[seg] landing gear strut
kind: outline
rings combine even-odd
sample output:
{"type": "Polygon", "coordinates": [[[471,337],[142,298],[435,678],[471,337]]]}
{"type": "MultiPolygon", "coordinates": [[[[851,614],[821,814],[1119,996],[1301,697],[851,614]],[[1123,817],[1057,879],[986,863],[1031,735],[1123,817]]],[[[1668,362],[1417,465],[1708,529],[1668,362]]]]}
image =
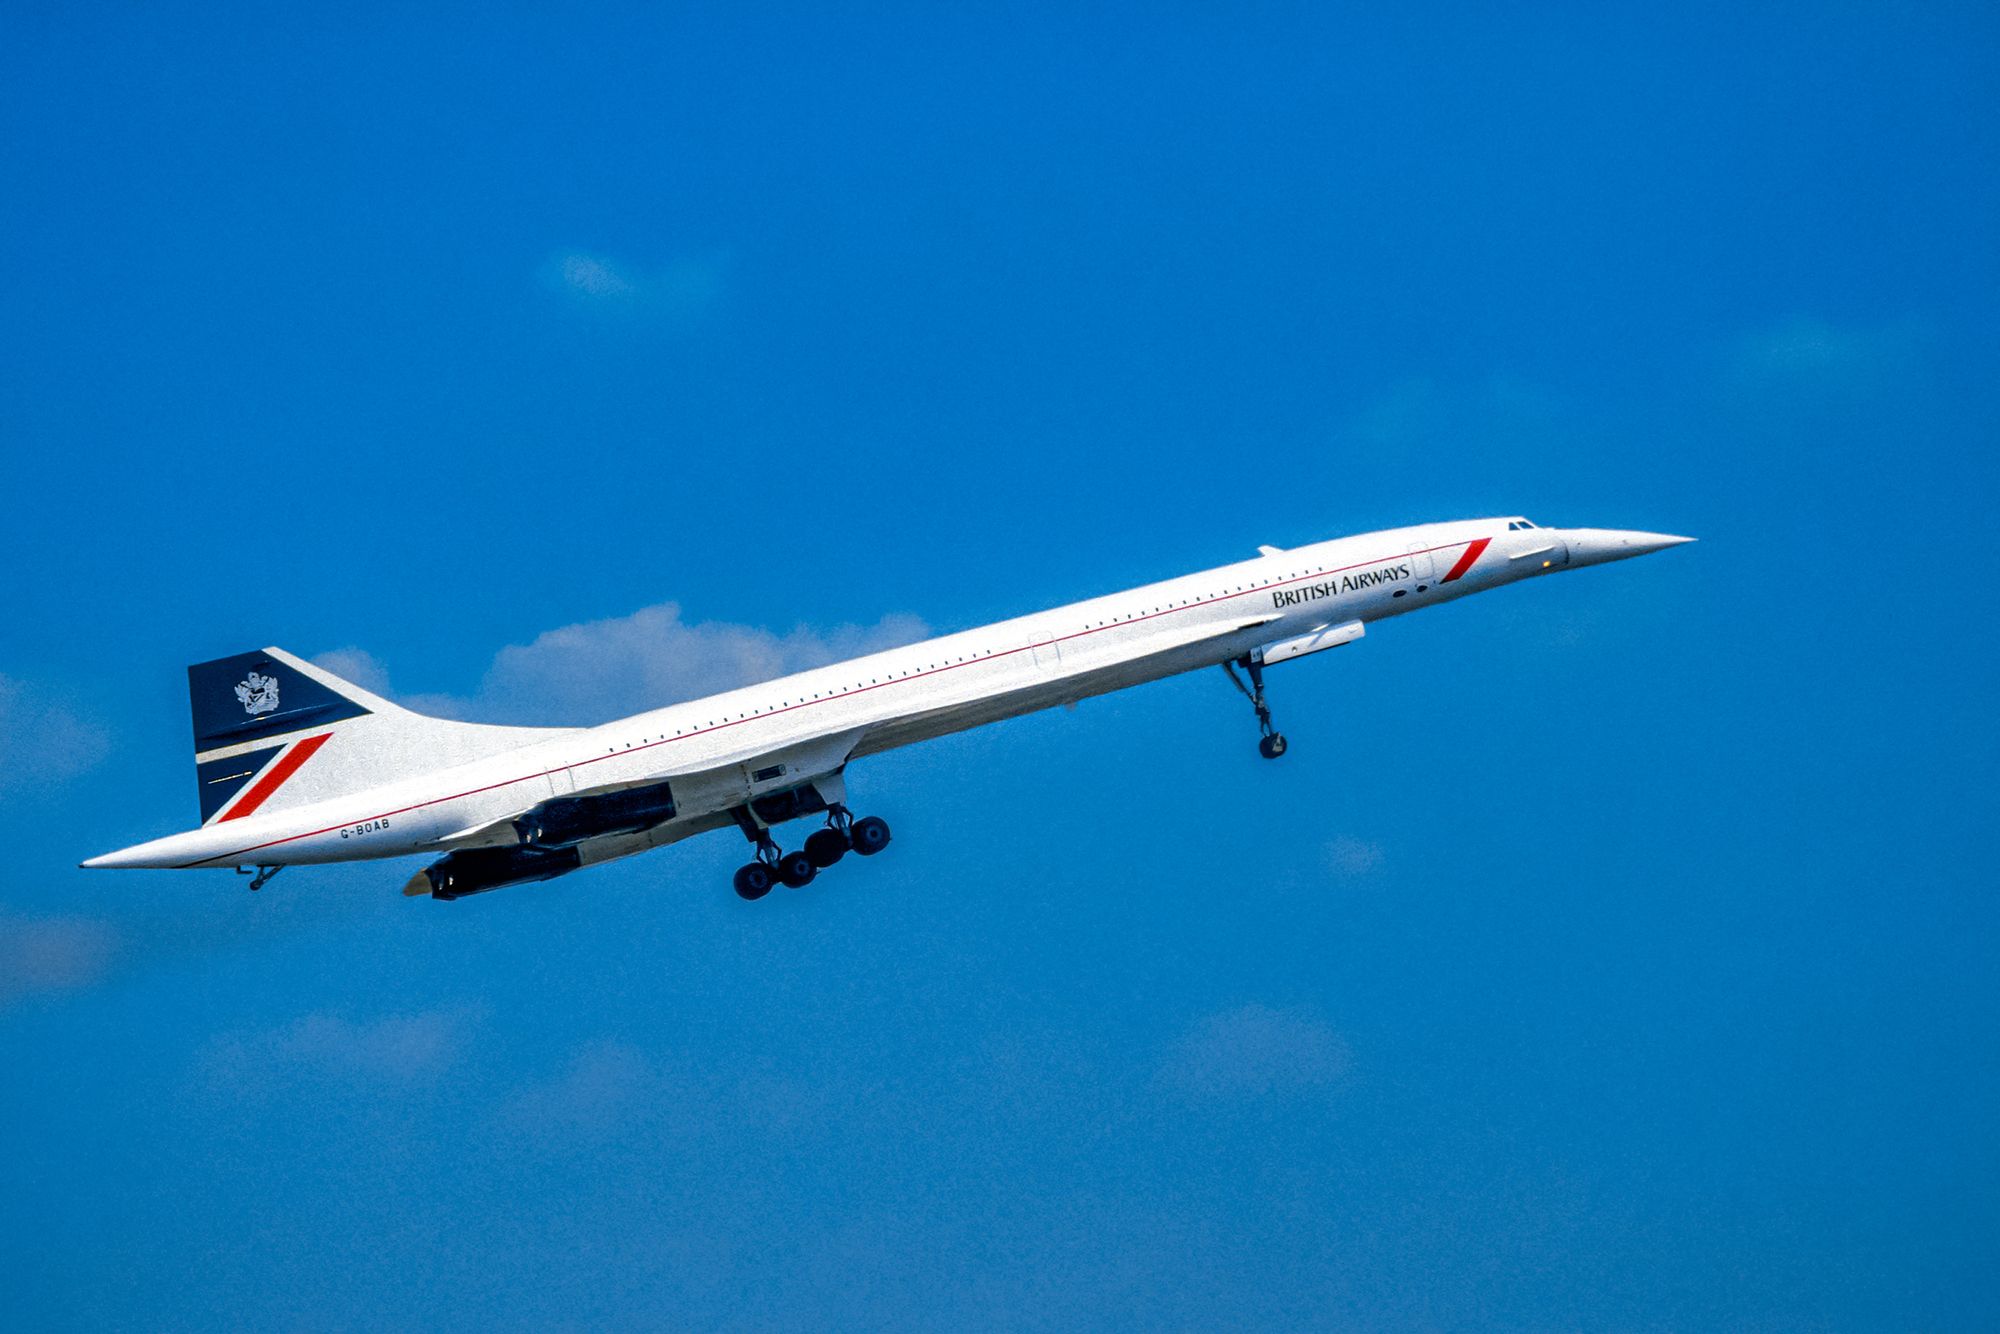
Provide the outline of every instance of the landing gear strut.
{"type": "Polygon", "coordinates": [[[735,892],[747,901],[764,897],[777,882],[798,889],[812,882],[818,872],[839,862],[850,851],[869,857],[884,849],[890,840],[889,825],[878,817],[854,818],[844,805],[836,802],[827,808],[827,826],[806,838],[802,851],[781,852],[767,827],[741,810],[737,815],[746,835],[757,845],[757,860],[737,870],[734,881],[735,892]]]}
{"type": "Polygon", "coordinates": [[[820,870],[838,863],[853,846],[852,835],[853,817],[843,804],[836,802],[828,807],[826,827],[809,836],[804,843],[804,855],[820,870]]]}
{"type": "Polygon", "coordinates": [[[238,875],[252,875],[248,888],[252,892],[258,891],[284,868],[280,866],[258,865],[254,873],[242,867],[235,868],[238,875]]]}
{"type": "Polygon", "coordinates": [[[828,808],[826,827],[807,837],[804,846],[804,854],[817,869],[825,869],[837,863],[852,847],[851,833],[853,818],[843,805],[836,803],[828,808]]]}
{"type": "Polygon", "coordinates": [[[1256,713],[1261,734],[1258,746],[1260,754],[1267,759],[1276,759],[1286,752],[1288,744],[1284,736],[1275,730],[1265,696],[1262,664],[1255,655],[1247,654],[1234,663],[1224,662],[1223,667],[1233,683],[1251,702],[1256,713]],[[1247,687],[1234,669],[1239,664],[1244,668],[1250,683],[1247,687]]]}
{"type": "Polygon", "coordinates": [[[756,860],[738,869],[733,878],[734,891],[744,900],[753,901],[767,895],[780,877],[783,855],[767,829],[746,826],[745,831],[756,844],[756,860]]]}

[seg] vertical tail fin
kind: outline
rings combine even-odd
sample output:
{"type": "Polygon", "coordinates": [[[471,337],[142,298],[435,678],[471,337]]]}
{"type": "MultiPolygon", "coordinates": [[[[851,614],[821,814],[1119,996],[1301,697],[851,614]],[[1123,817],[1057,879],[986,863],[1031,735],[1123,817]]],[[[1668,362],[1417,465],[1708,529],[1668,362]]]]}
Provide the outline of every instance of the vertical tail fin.
{"type": "Polygon", "coordinates": [[[266,648],[188,667],[201,820],[204,825],[297,806],[510,750],[569,730],[468,724],[418,715],[278,648],[266,648]]]}

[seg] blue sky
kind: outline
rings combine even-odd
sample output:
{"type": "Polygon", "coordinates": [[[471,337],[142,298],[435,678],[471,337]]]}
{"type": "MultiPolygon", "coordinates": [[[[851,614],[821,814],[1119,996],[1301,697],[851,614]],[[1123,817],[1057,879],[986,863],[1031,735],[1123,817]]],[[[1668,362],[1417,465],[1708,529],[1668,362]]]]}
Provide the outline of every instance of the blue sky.
{"type": "Polygon", "coordinates": [[[0,877],[0,1227],[12,1319],[23,1326],[1821,1328],[1968,1327],[2000,1320],[1996,1193],[1995,606],[1985,573],[2000,418],[1996,22],[1984,6],[1611,9],[1014,7],[946,16],[918,7],[456,13],[15,7],[0,22],[0,445],[0,795],[13,843],[0,877]],[[79,858],[193,823],[183,665],[271,642],[318,656],[416,705],[494,721],[591,721],[920,632],[954,629],[1289,544],[1407,522],[1522,511],[1544,522],[1693,532],[1701,545],[1404,618],[1336,657],[1272,674],[1290,756],[1259,762],[1249,713],[1217,673],[876,757],[851,774],[858,805],[895,823],[891,853],[749,907],[729,894],[730,836],[451,906],[398,898],[399,866],[293,870],[254,898],[229,874],[79,873],[79,858]]]}

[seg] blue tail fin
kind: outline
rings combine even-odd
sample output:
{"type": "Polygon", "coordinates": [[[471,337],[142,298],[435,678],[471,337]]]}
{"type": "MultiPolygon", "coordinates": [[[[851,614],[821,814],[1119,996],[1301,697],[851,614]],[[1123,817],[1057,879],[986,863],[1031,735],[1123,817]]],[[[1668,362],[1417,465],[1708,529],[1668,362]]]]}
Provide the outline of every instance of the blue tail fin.
{"type": "Polygon", "coordinates": [[[492,726],[439,719],[417,714],[280,649],[267,648],[190,666],[188,672],[201,818],[204,824],[293,807],[496,754],[570,730],[492,726]]]}
{"type": "Polygon", "coordinates": [[[267,649],[189,666],[188,675],[196,754],[352,719],[375,712],[366,701],[384,702],[344,682],[340,690],[306,673],[267,649]]]}

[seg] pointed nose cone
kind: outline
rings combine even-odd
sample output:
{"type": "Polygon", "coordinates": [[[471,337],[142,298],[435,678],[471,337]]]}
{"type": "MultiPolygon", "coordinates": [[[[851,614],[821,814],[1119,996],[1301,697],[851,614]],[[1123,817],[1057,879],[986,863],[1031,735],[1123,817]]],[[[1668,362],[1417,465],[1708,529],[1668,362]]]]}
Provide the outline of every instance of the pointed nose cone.
{"type": "Polygon", "coordinates": [[[1588,565],[1640,556],[1697,540],[1689,537],[1638,531],[1594,529],[1574,529],[1564,534],[1570,553],[1570,565],[1575,566],[1588,565]]]}

